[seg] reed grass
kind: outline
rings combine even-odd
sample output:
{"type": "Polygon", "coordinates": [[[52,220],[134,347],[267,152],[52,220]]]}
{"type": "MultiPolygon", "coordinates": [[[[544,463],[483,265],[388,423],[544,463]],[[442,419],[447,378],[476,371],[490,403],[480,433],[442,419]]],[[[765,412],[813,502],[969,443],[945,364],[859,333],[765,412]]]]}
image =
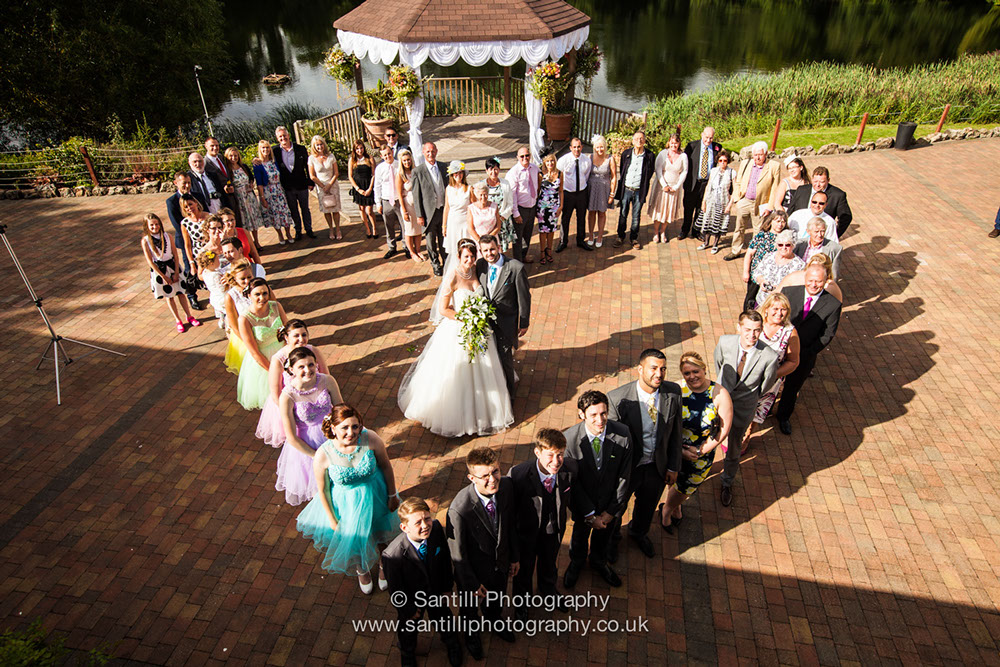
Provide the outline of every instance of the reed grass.
{"type": "Polygon", "coordinates": [[[776,120],[781,117],[783,130],[829,127],[858,127],[862,114],[869,112],[869,123],[890,125],[903,121],[926,123],[936,122],[945,104],[952,104],[951,117],[973,126],[983,126],[1000,121],[1000,52],[982,55],[965,55],[951,62],[905,68],[879,69],[870,66],[817,63],[798,65],[773,74],[736,75],[720,82],[705,92],[675,95],[657,100],[647,106],[647,130],[652,147],[665,147],[667,138],[680,124],[684,141],[695,139],[706,124],[714,127],[718,138],[764,135],[773,130],[776,120]]]}
{"type": "Polygon", "coordinates": [[[291,134],[295,120],[308,120],[328,115],[329,111],[312,104],[293,101],[286,101],[267,113],[257,117],[218,121],[212,125],[218,140],[225,145],[246,145],[255,144],[262,139],[267,139],[273,143],[275,139],[274,132],[277,126],[286,126],[291,134]]]}

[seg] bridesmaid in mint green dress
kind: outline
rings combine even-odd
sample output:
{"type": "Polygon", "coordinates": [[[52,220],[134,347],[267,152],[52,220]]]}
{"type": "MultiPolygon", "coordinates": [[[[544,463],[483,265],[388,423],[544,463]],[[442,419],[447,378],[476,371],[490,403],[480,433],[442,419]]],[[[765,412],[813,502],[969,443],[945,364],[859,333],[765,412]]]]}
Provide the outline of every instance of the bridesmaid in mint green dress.
{"type": "Polygon", "coordinates": [[[379,562],[379,588],[386,591],[387,586],[379,561],[381,548],[398,534],[400,522],[396,511],[400,501],[393,472],[384,443],[376,433],[363,428],[360,412],[345,404],[337,404],[323,422],[322,429],[328,439],[319,447],[314,456],[314,472],[317,483],[317,493],[298,516],[296,528],[306,537],[312,540],[316,549],[323,555],[322,566],[326,571],[358,576],[361,589],[365,594],[372,593],[373,587],[370,571],[379,562]]]}
{"type": "Polygon", "coordinates": [[[271,356],[284,346],[277,336],[278,329],[282,327],[287,317],[281,305],[276,301],[271,300],[272,293],[266,280],[262,278],[255,278],[249,282],[248,291],[250,308],[238,318],[241,338],[246,342],[246,352],[241,363],[237,387],[237,400],[247,410],[259,409],[263,407],[269,394],[269,372],[271,356]]]}

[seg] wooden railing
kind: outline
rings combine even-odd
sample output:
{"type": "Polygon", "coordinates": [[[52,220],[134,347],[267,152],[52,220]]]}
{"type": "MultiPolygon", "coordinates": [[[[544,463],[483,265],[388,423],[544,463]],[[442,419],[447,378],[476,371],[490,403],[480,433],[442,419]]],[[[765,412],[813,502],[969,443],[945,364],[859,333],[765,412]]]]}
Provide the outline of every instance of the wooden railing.
{"type": "Polygon", "coordinates": [[[609,132],[620,123],[631,118],[638,118],[645,122],[645,114],[639,114],[617,109],[593,102],[576,98],[574,102],[574,110],[576,116],[573,133],[589,143],[591,137],[595,134],[605,134],[609,132]]]}
{"type": "Polygon", "coordinates": [[[310,122],[318,124],[324,129],[329,136],[338,136],[349,142],[364,137],[364,131],[361,121],[361,112],[360,107],[354,106],[342,111],[309,121],[297,121],[294,126],[296,142],[303,144],[309,144],[309,137],[304,136],[305,132],[302,126],[304,122],[310,122]]]}
{"type": "Polygon", "coordinates": [[[460,77],[438,78],[428,79],[424,86],[425,116],[438,116],[500,114],[505,113],[505,80],[501,77],[460,77]]]}

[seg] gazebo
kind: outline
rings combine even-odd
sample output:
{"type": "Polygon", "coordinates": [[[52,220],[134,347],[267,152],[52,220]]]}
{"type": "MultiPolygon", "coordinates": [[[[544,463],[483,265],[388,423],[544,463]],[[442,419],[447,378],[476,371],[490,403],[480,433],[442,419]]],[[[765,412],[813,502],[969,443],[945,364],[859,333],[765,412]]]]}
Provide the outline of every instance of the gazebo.
{"type": "MultiPolygon", "coordinates": [[[[341,48],[347,53],[387,65],[396,61],[411,67],[420,75],[420,66],[428,59],[441,66],[451,66],[460,59],[473,66],[481,66],[492,60],[507,68],[522,59],[530,67],[549,60],[556,60],[580,47],[589,35],[590,17],[562,0],[471,0],[460,4],[449,0],[368,0],[334,22],[341,48]]],[[[531,94],[526,76],[524,96],[531,152],[537,162],[544,140],[541,124],[543,110],[540,101],[531,94]]],[[[417,148],[423,144],[421,129],[424,116],[424,102],[422,94],[407,107],[410,125],[409,136],[411,146],[417,148]]]]}

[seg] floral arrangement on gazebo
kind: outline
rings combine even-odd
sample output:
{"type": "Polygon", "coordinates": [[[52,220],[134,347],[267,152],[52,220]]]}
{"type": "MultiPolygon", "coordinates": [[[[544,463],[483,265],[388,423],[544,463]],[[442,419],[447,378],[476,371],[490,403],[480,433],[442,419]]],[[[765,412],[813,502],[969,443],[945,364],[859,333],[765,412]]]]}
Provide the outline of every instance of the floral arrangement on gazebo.
{"type": "Polygon", "coordinates": [[[576,50],[576,70],[570,73],[568,60],[565,56],[558,61],[544,62],[533,68],[529,67],[526,71],[526,87],[539,100],[545,113],[546,126],[550,139],[564,140],[572,133],[573,111],[571,100],[566,98],[568,91],[572,90],[578,77],[583,79],[585,92],[589,94],[593,78],[600,69],[602,54],[597,46],[588,42],[576,50]]]}
{"type": "Polygon", "coordinates": [[[339,45],[335,45],[326,52],[323,64],[328,74],[339,83],[348,84],[353,83],[355,79],[355,69],[358,65],[360,61],[355,55],[344,52],[339,45]]]}

